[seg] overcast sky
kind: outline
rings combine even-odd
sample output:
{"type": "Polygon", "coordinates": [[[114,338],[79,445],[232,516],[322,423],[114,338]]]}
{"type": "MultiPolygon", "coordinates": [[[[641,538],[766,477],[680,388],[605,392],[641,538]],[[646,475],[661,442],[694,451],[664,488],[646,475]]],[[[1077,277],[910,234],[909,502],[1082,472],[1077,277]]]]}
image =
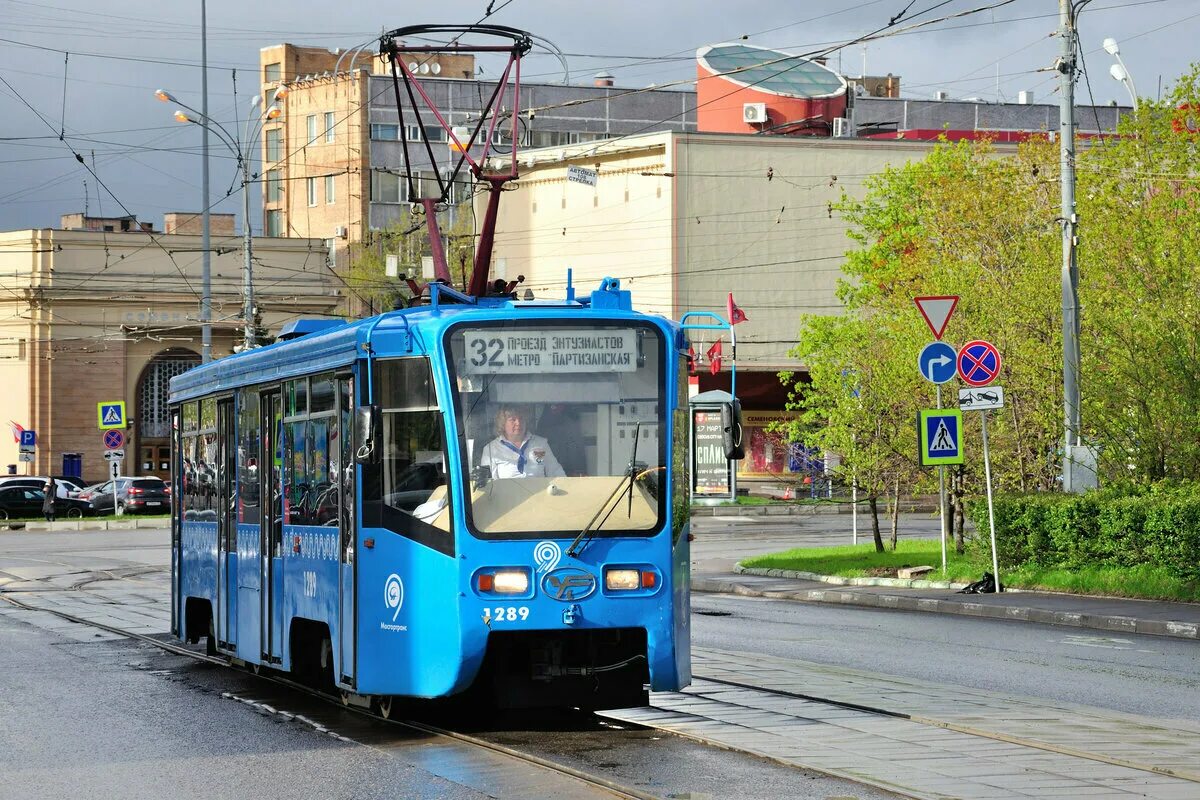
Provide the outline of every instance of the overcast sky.
{"type": "MultiPolygon", "coordinates": [[[[193,106],[200,106],[200,0],[110,0],[102,5],[88,0],[0,0],[0,78],[0,149],[0,230],[57,226],[61,214],[88,209],[92,215],[132,213],[161,227],[163,212],[200,208],[199,128],[173,122],[170,107],[156,101],[152,91],[162,86],[193,106]],[[109,192],[75,160],[71,147],[90,163],[109,192]]],[[[984,6],[1003,6],[870,43],[865,52],[867,74],[900,74],[905,97],[928,97],[941,88],[954,97],[1014,100],[1019,90],[1033,90],[1036,102],[1058,102],[1051,65],[1059,51],[1057,0],[814,0],[642,1],[495,0],[491,22],[522,28],[552,41],[567,53],[573,82],[586,82],[601,69],[612,73],[621,88],[695,78],[694,51],[702,45],[746,37],[748,43],[804,53],[841,44],[886,26],[891,18],[906,10],[893,29],[984,6]]],[[[311,0],[207,0],[210,115],[232,126],[234,119],[232,72],[236,69],[241,106],[246,107],[256,84],[259,48],[279,42],[353,48],[377,37],[380,30],[418,23],[472,23],[484,16],[488,0],[442,0],[438,3],[318,2],[311,0]]],[[[1080,17],[1081,36],[1096,103],[1129,102],[1124,88],[1107,74],[1113,59],[1100,48],[1104,37],[1114,36],[1141,95],[1154,96],[1200,58],[1200,4],[1195,0],[1093,0],[1080,17]]],[[[235,181],[234,161],[213,141],[212,197],[223,197],[235,181]]],[[[557,60],[535,52],[522,71],[528,80],[562,80],[557,60]]],[[[832,54],[830,64],[848,75],[861,74],[865,48],[857,43],[832,54]]],[[[236,193],[213,210],[240,213],[242,203],[236,193]]],[[[1076,97],[1087,103],[1088,85],[1081,84],[1076,97]]]]}

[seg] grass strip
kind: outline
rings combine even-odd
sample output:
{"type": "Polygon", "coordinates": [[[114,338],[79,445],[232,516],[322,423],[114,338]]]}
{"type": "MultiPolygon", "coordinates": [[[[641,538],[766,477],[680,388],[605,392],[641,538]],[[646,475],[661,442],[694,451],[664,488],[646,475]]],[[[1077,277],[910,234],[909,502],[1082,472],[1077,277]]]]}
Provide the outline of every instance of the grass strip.
{"type": "MultiPolygon", "coordinates": [[[[896,577],[896,570],[907,567],[932,566],[935,570],[924,577],[930,580],[946,580],[963,583],[978,580],[985,570],[991,571],[990,561],[956,554],[951,546],[947,552],[947,571],[942,573],[940,545],[936,539],[899,540],[897,550],[877,553],[869,540],[864,544],[814,548],[800,548],[743,559],[742,564],[747,567],[795,570],[842,577],[896,577]]],[[[1200,583],[1180,578],[1157,566],[1147,565],[1128,567],[1097,565],[1074,569],[1050,568],[1032,565],[1001,569],[1002,582],[1008,587],[1080,594],[1191,602],[1200,602],[1200,583]]]]}

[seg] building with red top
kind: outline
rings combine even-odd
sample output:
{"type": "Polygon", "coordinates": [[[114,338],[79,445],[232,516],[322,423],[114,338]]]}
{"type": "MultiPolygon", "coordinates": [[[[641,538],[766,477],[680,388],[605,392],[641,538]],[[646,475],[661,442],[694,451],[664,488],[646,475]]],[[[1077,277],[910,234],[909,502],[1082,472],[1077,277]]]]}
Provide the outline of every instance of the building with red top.
{"type": "Polygon", "coordinates": [[[822,64],[797,55],[739,43],[726,43],[702,47],[697,52],[696,112],[698,129],[706,132],[830,136],[846,114],[848,97],[846,80],[822,64]]]}

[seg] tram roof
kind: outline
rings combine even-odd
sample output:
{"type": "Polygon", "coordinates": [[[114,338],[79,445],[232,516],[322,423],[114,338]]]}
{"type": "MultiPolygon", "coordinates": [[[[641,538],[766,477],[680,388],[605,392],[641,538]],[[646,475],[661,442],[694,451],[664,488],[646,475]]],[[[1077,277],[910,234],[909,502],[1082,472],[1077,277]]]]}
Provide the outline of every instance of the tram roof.
{"type": "Polygon", "coordinates": [[[440,330],[465,315],[478,316],[482,319],[510,318],[516,313],[531,319],[557,316],[565,311],[569,314],[603,314],[607,316],[650,319],[668,325],[673,323],[658,315],[633,312],[628,301],[628,292],[621,292],[623,303],[594,303],[596,295],[613,293],[597,292],[592,294],[592,302],[544,301],[523,301],[488,298],[474,304],[442,304],[399,310],[326,328],[319,327],[311,333],[232,355],[193,369],[170,379],[170,402],[175,403],[244,386],[275,383],[300,376],[346,368],[366,354],[365,345],[369,336],[375,355],[394,356],[403,353],[425,353],[435,350],[440,330]]]}

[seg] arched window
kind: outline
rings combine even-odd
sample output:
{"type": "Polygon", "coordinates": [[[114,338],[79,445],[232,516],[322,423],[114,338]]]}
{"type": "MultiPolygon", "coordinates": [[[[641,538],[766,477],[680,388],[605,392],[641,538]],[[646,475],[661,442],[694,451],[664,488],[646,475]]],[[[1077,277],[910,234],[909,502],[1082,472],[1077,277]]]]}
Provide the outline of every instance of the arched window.
{"type": "Polygon", "coordinates": [[[170,420],[168,412],[169,382],[171,378],[183,373],[200,364],[200,356],[185,349],[172,349],[159,354],[147,365],[141,378],[138,395],[138,425],[139,435],[144,438],[167,438],[170,433],[170,420]]]}

